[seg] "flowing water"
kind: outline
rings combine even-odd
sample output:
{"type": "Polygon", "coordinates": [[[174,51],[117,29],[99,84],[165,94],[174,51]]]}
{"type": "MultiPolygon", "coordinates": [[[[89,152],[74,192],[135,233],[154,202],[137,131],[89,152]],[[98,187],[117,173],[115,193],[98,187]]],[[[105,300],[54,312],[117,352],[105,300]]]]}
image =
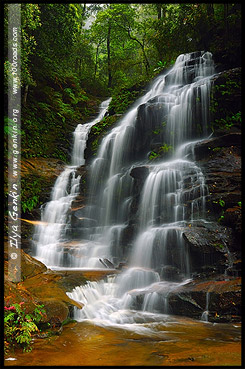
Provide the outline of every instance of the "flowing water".
{"type": "Polygon", "coordinates": [[[64,262],[64,255],[60,246],[60,242],[65,239],[67,223],[67,213],[70,208],[72,202],[79,193],[81,176],[76,174],[77,167],[85,164],[84,153],[89,132],[92,126],[101,120],[104,116],[111,100],[110,98],[101,104],[98,116],[92,122],[85,124],[79,124],[74,133],[74,142],[72,156],[72,165],[66,167],[57,179],[54,185],[51,195],[51,200],[46,205],[44,210],[42,209],[41,219],[42,223],[36,226],[33,238],[35,257],[41,261],[49,267],[62,266],[64,262]]]}
{"type": "Polygon", "coordinates": [[[200,366],[241,366],[241,346],[240,342],[241,326],[229,324],[211,324],[186,318],[165,316],[161,323],[155,323],[151,334],[148,332],[143,335],[132,331],[114,328],[102,327],[84,322],[75,323],[67,325],[60,336],[53,336],[47,339],[35,338],[32,352],[24,353],[19,350],[7,357],[5,361],[5,366],[60,366],[64,367],[75,366],[178,366],[200,366]]]}
{"type": "Polygon", "coordinates": [[[95,226],[82,229],[82,238],[88,241],[81,245],[81,257],[73,259],[72,266],[84,268],[99,268],[104,265],[117,265],[121,262],[125,262],[127,266],[119,275],[108,276],[106,280],[98,282],[89,282],[84,286],[77,286],[71,293],[67,293],[70,297],[84,304],[82,309],[75,309],[74,316],[77,321],[89,320],[99,325],[119,326],[138,332],[150,329],[141,324],[161,321],[162,316],[157,314],[159,305],[163,314],[168,314],[168,294],[181,285],[187,284],[191,277],[191,267],[188,252],[182,237],[184,226],[198,219],[205,219],[205,200],[208,190],[203,173],[194,161],[193,148],[197,141],[208,137],[210,78],[214,73],[214,66],[210,52],[179,55],[173,68],[167,73],[156,78],[148,92],[136,102],[130,111],[122,117],[115,128],[103,139],[97,157],[91,165],[90,188],[90,199],[83,216],[93,220],[95,226]],[[133,168],[144,166],[148,170],[140,196],[133,234],[130,247],[125,252],[123,242],[131,216],[134,188],[134,180],[131,175],[133,168]],[[153,164],[148,159],[156,131],[158,137],[168,155],[166,160],[153,164]],[[178,272],[179,281],[166,279],[166,269],[172,268],[178,272]]]}
{"type": "MultiPolygon", "coordinates": [[[[65,259],[61,241],[67,240],[67,211],[78,192],[80,178],[75,173],[74,166],[85,164],[83,155],[89,128],[95,121],[87,125],[80,125],[76,128],[72,160],[73,166],[68,166],[58,179],[54,187],[51,202],[47,204],[42,219],[47,224],[38,226],[36,231],[37,247],[37,257],[47,265],[52,267],[89,269],[115,267],[126,264],[121,273],[108,276],[105,280],[75,287],[72,292],[67,292],[68,296],[84,304],[82,309],[75,308],[74,316],[77,321],[89,321],[102,326],[120,327],[140,333],[153,328],[145,324],[162,321],[164,314],[169,314],[168,301],[169,293],[190,281],[192,270],[189,254],[182,236],[184,227],[201,219],[205,221],[205,199],[208,194],[208,190],[203,173],[194,160],[193,150],[195,143],[209,136],[209,106],[211,78],[215,71],[211,53],[205,51],[180,55],[173,66],[167,73],[156,78],[145,95],[138,99],[132,107],[103,139],[96,158],[90,166],[89,200],[85,207],[79,210],[79,217],[86,220],[79,230],[75,253],[69,252],[65,259]],[[145,170],[145,179],[138,199],[137,212],[132,217],[135,192],[135,181],[131,173],[138,167],[145,170]],[[161,144],[161,150],[166,153],[166,158],[155,164],[148,159],[151,151],[157,144],[161,144]],[[172,269],[174,273],[173,278],[167,278],[167,271],[172,269]]],[[[106,100],[105,107],[110,103],[106,100]]]]}

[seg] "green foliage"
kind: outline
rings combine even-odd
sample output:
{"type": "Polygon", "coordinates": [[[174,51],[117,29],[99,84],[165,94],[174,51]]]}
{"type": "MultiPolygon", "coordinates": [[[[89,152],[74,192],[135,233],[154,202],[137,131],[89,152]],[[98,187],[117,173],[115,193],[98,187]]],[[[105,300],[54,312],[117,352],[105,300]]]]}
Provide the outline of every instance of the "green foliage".
{"type": "Polygon", "coordinates": [[[58,158],[66,162],[69,160],[69,151],[71,143],[71,137],[68,133],[73,131],[72,124],[86,120],[89,116],[95,112],[96,105],[96,99],[91,100],[85,90],[80,87],[79,82],[76,78],[68,75],[62,79],[47,80],[46,84],[40,83],[38,87],[30,91],[29,96],[29,101],[28,106],[22,108],[22,155],[24,158],[37,157],[51,157],[58,158]],[[67,132],[66,136],[63,132],[67,132]]]}
{"type": "Polygon", "coordinates": [[[140,82],[130,87],[127,87],[119,89],[115,89],[112,98],[108,111],[109,111],[109,114],[124,114],[135,101],[142,93],[144,87],[144,83],[140,82]]]}
{"type": "Polygon", "coordinates": [[[233,72],[231,76],[229,73],[225,74],[223,80],[219,83],[215,84],[212,88],[211,92],[210,111],[212,115],[211,127],[212,131],[219,129],[226,131],[228,131],[233,127],[241,127],[241,108],[240,104],[241,98],[241,81],[239,73],[233,72]],[[236,96],[236,99],[233,97],[236,96]]]}
{"type": "Polygon", "coordinates": [[[9,307],[5,306],[4,309],[4,335],[5,353],[13,349],[18,347],[22,348],[24,352],[28,352],[32,350],[31,346],[33,333],[39,331],[38,325],[37,325],[45,314],[45,310],[43,309],[43,305],[37,305],[37,306],[32,313],[26,313],[25,308],[22,307],[24,303],[19,303],[21,304],[16,303],[9,307]]]}
{"type": "Polygon", "coordinates": [[[217,200],[218,201],[214,200],[213,199],[213,203],[218,204],[222,207],[226,206],[225,205],[225,201],[221,199],[217,200]]]}
{"type": "Polygon", "coordinates": [[[114,115],[112,116],[108,116],[104,117],[101,121],[97,123],[93,126],[92,127],[90,131],[91,142],[91,146],[92,154],[95,155],[96,155],[98,147],[99,144],[101,140],[112,126],[115,124],[118,118],[118,116],[114,115]]]}
{"type": "Polygon", "coordinates": [[[219,205],[222,207],[226,206],[225,205],[225,201],[221,199],[219,201],[219,205]]]}
{"type": "Polygon", "coordinates": [[[40,14],[40,9],[38,4],[22,4],[21,9],[21,75],[22,85],[35,85],[35,83],[31,69],[31,56],[36,52],[37,42],[34,35],[35,30],[39,29],[41,27],[40,14]]]}
{"type": "Polygon", "coordinates": [[[22,177],[21,182],[21,204],[22,212],[25,213],[30,212],[34,209],[38,207],[42,204],[42,202],[40,198],[40,194],[41,192],[47,185],[44,180],[39,177],[32,175],[27,177],[22,177]]]}
{"type": "Polygon", "coordinates": [[[27,202],[22,202],[22,208],[24,213],[25,213],[27,209],[30,212],[36,207],[39,201],[39,196],[35,196],[37,195],[34,196],[26,201],[27,202]]]}
{"type": "Polygon", "coordinates": [[[215,243],[214,246],[219,249],[222,250],[226,249],[225,248],[225,245],[220,243],[215,243]]]}
{"type": "Polygon", "coordinates": [[[221,148],[219,147],[214,148],[212,150],[213,152],[217,152],[221,150],[221,148]]]}
{"type": "Polygon", "coordinates": [[[157,149],[159,150],[153,150],[149,155],[149,160],[152,160],[157,158],[162,157],[163,154],[166,154],[172,152],[173,148],[172,145],[169,145],[165,143],[159,148],[157,149]]]}
{"type": "Polygon", "coordinates": [[[213,200],[213,204],[217,204],[222,208],[220,212],[220,207],[219,210],[219,215],[218,222],[222,222],[224,218],[224,214],[225,202],[223,199],[219,199],[217,200],[213,200]]]}
{"type": "Polygon", "coordinates": [[[242,122],[241,113],[240,111],[235,114],[227,115],[225,118],[215,119],[214,124],[216,126],[222,127],[228,130],[232,127],[237,124],[239,124],[242,122]]]}

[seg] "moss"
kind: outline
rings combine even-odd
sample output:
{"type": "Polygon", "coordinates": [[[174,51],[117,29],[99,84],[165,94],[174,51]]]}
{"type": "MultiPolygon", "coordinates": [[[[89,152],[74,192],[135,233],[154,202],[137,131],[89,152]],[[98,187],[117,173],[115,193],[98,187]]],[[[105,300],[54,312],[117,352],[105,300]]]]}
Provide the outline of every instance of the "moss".
{"type": "Polygon", "coordinates": [[[152,159],[160,158],[164,155],[168,153],[172,152],[173,148],[172,146],[165,143],[157,149],[153,150],[149,155],[149,160],[154,160],[152,159]]]}
{"type": "Polygon", "coordinates": [[[214,132],[219,131],[224,134],[228,132],[232,129],[241,127],[241,72],[239,68],[222,73],[222,74],[215,79],[211,90],[210,111],[212,115],[212,119],[210,125],[211,130],[214,132]]]}
{"type": "Polygon", "coordinates": [[[127,110],[143,92],[145,86],[145,82],[140,82],[130,87],[117,90],[115,90],[113,94],[111,104],[110,102],[109,113],[110,115],[119,114],[124,114],[127,110]]]}
{"type": "Polygon", "coordinates": [[[100,143],[102,139],[107,133],[114,125],[117,122],[121,115],[119,114],[114,114],[116,115],[108,116],[104,117],[102,120],[93,126],[92,127],[89,135],[89,139],[88,146],[91,151],[91,153],[93,156],[97,154],[97,151],[100,143]]]}
{"type": "Polygon", "coordinates": [[[23,215],[32,212],[32,210],[38,208],[45,202],[49,199],[51,189],[53,186],[55,180],[64,167],[65,163],[57,159],[37,158],[26,159],[22,158],[21,167],[21,201],[22,213],[23,215]]]}
{"type": "Polygon", "coordinates": [[[26,158],[37,157],[47,157],[56,158],[69,162],[72,133],[78,123],[86,122],[90,116],[96,112],[98,103],[98,99],[88,94],[82,89],[77,80],[67,79],[57,84],[52,81],[39,82],[37,86],[32,88],[28,96],[27,105],[22,108],[22,129],[21,133],[22,149],[22,157],[26,158]]]}

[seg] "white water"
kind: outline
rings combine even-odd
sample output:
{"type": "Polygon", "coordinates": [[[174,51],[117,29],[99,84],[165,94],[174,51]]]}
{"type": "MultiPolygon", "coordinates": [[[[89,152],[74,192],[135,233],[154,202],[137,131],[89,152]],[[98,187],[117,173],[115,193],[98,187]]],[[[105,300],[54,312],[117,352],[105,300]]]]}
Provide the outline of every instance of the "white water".
{"type": "Polygon", "coordinates": [[[85,164],[84,153],[86,148],[88,136],[91,128],[94,125],[102,120],[108,108],[111,98],[110,98],[100,104],[100,111],[97,117],[91,122],[84,124],[78,124],[74,132],[74,143],[72,153],[72,166],[78,166],[83,165],[85,164]]]}
{"type": "Polygon", "coordinates": [[[62,173],[58,177],[54,185],[51,195],[51,199],[42,210],[41,219],[41,223],[35,227],[35,232],[33,237],[36,254],[35,257],[49,267],[62,266],[64,265],[65,259],[61,242],[66,240],[65,235],[67,224],[67,213],[71,206],[72,201],[75,199],[79,192],[81,176],[76,174],[77,167],[84,165],[85,161],[84,157],[84,153],[89,132],[92,126],[101,120],[104,116],[111,100],[111,98],[103,102],[100,107],[100,111],[97,117],[89,123],[85,124],[79,124],[74,133],[74,142],[72,154],[72,165],[66,167],[62,173]]]}
{"type": "MultiPolygon", "coordinates": [[[[189,226],[196,220],[205,218],[205,201],[208,191],[204,176],[200,168],[196,165],[193,153],[195,143],[208,137],[210,78],[214,72],[212,57],[210,53],[200,52],[180,55],[172,69],[167,73],[156,78],[146,94],[135,102],[131,110],[122,117],[116,126],[103,139],[96,158],[90,166],[90,198],[84,209],[79,210],[79,218],[85,220],[85,224],[76,230],[79,234],[75,248],[66,254],[66,262],[58,258],[57,243],[65,226],[65,220],[61,219],[61,231],[49,242],[42,242],[39,234],[39,257],[46,260],[47,265],[78,268],[103,268],[123,262],[127,264],[120,274],[107,277],[105,281],[89,282],[85,285],[76,287],[68,296],[85,304],[81,310],[75,308],[74,316],[78,321],[89,320],[97,324],[118,326],[139,331],[144,323],[163,320],[163,314],[170,314],[168,298],[170,292],[189,282],[192,270],[188,250],[182,236],[184,227],[189,226]],[[148,170],[139,199],[138,212],[133,215],[135,195],[135,180],[130,174],[133,168],[143,166],[148,170]],[[148,160],[149,153],[158,143],[172,154],[155,164],[148,160]],[[45,258],[41,253],[40,249],[44,250],[45,258]]],[[[74,145],[74,160],[83,162],[83,156],[74,145]]],[[[85,147],[86,135],[80,140],[85,147]]]]}
{"type": "Polygon", "coordinates": [[[98,154],[91,167],[91,198],[84,212],[91,219],[95,219],[97,226],[83,230],[82,237],[88,241],[83,248],[79,258],[74,259],[74,267],[102,267],[101,259],[106,259],[116,265],[123,260],[127,265],[120,275],[107,277],[105,281],[89,282],[84,286],[76,287],[68,296],[85,304],[81,310],[75,308],[74,316],[78,321],[89,320],[101,325],[123,326],[124,328],[138,330],[139,324],[160,320],[164,317],[158,313],[169,314],[168,299],[169,293],[190,281],[191,269],[188,251],[182,237],[183,228],[198,219],[205,219],[205,200],[208,190],[203,173],[194,160],[193,150],[195,143],[208,137],[210,78],[214,71],[211,54],[207,52],[181,55],[177,58],[175,65],[166,75],[161,75],[155,80],[147,93],[137,101],[129,112],[119,121],[117,126],[103,139],[98,154]],[[130,211],[133,198],[134,180],[130,175],[132,168],[143,165],[148,167],[149,172],[141,192],[138,211],[136,215],[137,222],[134,235],[128,252],[124,250],[124,233],[129,225],[130,211]],[[149,142],[152,138],[156,120],[159,121],[157,128],[164,126],[164,133],[159,132],[159,139],[172,149],[172,155],[167,159],[155,165],[147,160],[150,148],[148,141],[136,154],[138,141],[144,138],[142,131],[145,127],[139,128],[140,124],[146,124],[149,142]],[[167,276],[167,270],[172,271],[172,277],[167,276]]]}
{"type": "Polygon", "coordinates": [[[202,321],[208,322],[209,310],[209,304],[210,296],[210,292],[207,292],[206,295],[206,302],[205,311],[202,313],[201,318],[202,321]]]}

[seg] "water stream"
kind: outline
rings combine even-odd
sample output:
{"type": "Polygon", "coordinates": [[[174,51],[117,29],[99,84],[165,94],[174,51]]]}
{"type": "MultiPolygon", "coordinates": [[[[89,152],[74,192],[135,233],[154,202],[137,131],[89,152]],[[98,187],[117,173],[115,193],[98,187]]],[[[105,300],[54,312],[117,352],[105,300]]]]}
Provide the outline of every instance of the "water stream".
{"type": "Polygon", "coordinates": [[[208,194],[208,190],[203,173],[194,161],[193,148],[196,142],[209,137],[209,101],[211,78],[215,71],[211,53],[206,51],[180,55],[171,69],[166,73],[157,77],[147,91],[118,122],[117,124],[103,139],[96,158],[90,166],[89,199],[85,207],[79,211],[79,216],[87,220],[79,230],[80,236],[76,246],[76,254],[70,252],[66,257],[66,265],[63,259],[63,252],[59,242],[65,238],[67,209],[78,192],[80,177],[75,175],[74,166],[84,164],[84,149],[87,136],[87,132],[84,125],[79,125],[75,132],[72,166],[68,166],[58,179],[54,187],[51,202],[47,204],[41,219],[48,224],[38,227],[36,231],[37,249],[37,257],[47,265],[52,267],[95,268],[118,267],[122,262],[126,265],[120,274],[108,276],[106,280],[88,283],[77,287],[66,295],[84,304],[82,309],[75,308],[74,316],[77,321],[89,321],[102,326],[115,326],[139,332],[150,329],[147,323],[163,321],[164,314],[169,314],[168,305],[168,294],[181,285],[187,284],[190,280],[192,271],[188,250],[183,240],[183,227],[205,217],[205,199],[208,194]],[[136,214],[132,217],[135,191],[135,181],[132,175],[132,170],[138,167],[143,167],[146,174],[139,197],[136,214]],[[148,159],[152,148],[158,145],[167,157],[155,163],[148,159]],[[166,270],[174,269],[173,279],[166,278],[166,270]],[[125,244],[131,226],[132,232],[129,243],[125,244]],[[164,307],[159,313],[158,309],[159,305],[164,307]],[[61,185],[58,193],[58,181],[61,185]],[[57,189],[58,195],[53,196],[57,189]]]}
{"type": "Polygon", "coordinates": [[[105,101],[101,104],[98,116],[92,121],[86,124],[78,124],[74,133],[74,141],[72,155],[72,165],[66,166],[63,172],[58,177],[51,193],[51,199],[42,210],[41,217],[41,223],[35,227],[34,237],[33,235],[34,253],[36,258],[41,261],[49,267],[62,266],[64,262],[64,255],[60,246],[61,242],[67,238],[65,237],[67,222],[67,213],[70,208],[72,201],[75,199],[79,192],[81,176],[76,174],[77,167],[84,165],[85,161],[84,156],[88,135],[91,127],[103,118],[108,108],[111,98],[105,101]]]}

